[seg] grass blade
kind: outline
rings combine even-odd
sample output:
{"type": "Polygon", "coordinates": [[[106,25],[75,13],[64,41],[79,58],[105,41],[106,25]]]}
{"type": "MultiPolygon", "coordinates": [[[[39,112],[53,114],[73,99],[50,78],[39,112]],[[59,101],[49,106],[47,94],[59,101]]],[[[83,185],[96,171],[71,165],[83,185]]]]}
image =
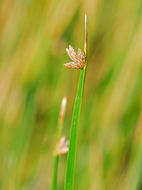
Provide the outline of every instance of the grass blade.
{"type": "Polygon", "coordinates": [[[65,96],[62,101],[61,108],[59,116],[58,125],[57,131],[57,135],[55,147],[53,158],[54,159],[53,163],[54,161],[53,166],[53,172],[52,183],[51,190],[57,190],[57,186],[58,174],[58,170],[59,156],[63,154],[65,154],[65,152],[62,152],[60,149],[60,152],[56,152],[58,151],[59,143],[60,143],[62,138],[61,137],[62,130],[64,117],[66,108],[66,103],[67,101],[65,96]]]}
{"type": "Polygon", "coordinates": [[[58,168],[59,156],[55,155],[57,156],[54,156],[53,170],[52,184],[52,188],[50,189],[55,190],[57,189],[57,182],[58,168]]]}
{"type": "MultiPolygon", "coordinates": [[[[81,108],[82,99],[83,95],[83,91],[85,79],[86,69],[86,64],[85,67],[82,69],[81,70],[79,82],[76,98],[75,100],[73,113],[72,120],[71,132],[70,141],[68,157],[67,166],[66,177],[65,186],[65,190],[72,190],[73,188],[74,181],[75,165],[76,152],[77,144],[77,137],[78,129],[79,119],[81,108]]],[[[87,51],[87,17],[85,14],[85,39],[84,50],[86,57],[87,51]]]]}

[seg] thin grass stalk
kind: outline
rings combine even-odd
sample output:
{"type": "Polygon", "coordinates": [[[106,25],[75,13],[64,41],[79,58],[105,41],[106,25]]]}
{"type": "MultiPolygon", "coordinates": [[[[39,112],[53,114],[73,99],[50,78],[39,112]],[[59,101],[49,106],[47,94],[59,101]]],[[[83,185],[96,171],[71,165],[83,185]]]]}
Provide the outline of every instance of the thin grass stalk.
{"type": "Polygon", "coordinates": [[[57,184],[58,174],[58,170],[59,156],[57,155],[55,156],[54,157],[53,170],[52,184],[52,188],[50,189],[55,190],[57,189],[57,184]]]}
{"type": "MultiPolygon", "coordinates": [[[[85,77],[87,65],[87,61],[86,62],[85,66],[80,72],[80,76],[79,81],[78,88],[74,105],[74,107],[72,119],[71,133],[70,138],[69,150],[67,164],[65,187],[65,190],[72,190],[73,188],[74,183],[75,167],[76,154],[77,144],[77,137],[78,129],[79,119],[81,108],[81,106],[83,94],[84,85],[85,81],[85,77]]],[[[88,40],[87,33],[87,17],[85,13],[85,36],[84,51],[86,59],[87,60],[87,44],[88,40]]]]}
{"type": "Polygon", "coordinates": [[[53,172],[52,183],[51,190],[57,190],[58,172],[58,168],[59,158],[60,155],[57,154],[57,150],[58,146],[61,136],[62,129],[63,127],[63,123],[64,117],[66,106],[66,97],[64,97],[62,101],[61,108],[59,116],[58,124],[57,133],[56,141],[54,150],[53,155],[53,172]]]}

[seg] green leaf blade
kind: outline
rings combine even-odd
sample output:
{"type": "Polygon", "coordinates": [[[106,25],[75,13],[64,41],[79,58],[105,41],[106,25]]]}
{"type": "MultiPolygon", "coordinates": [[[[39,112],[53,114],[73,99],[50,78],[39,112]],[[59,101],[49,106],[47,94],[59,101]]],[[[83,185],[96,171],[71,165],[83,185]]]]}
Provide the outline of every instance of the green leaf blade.
{"type": "Polygon", "coordinates": [[[75,102],[74,107],[73,115],[72,120],[71,134],[70,139],[69,151],[68,155],[67,168],[66,175],[65,190],[72,190],[73,188],[74,180],[75,162],[76,157],[77,141],[77,137],[78,129],[79,119],[81,108],[82,99],[83,93],[84,83],[85,79],[86,67],[85,68],[81,70],[79,82],[79,84],[78,88],[75,102]]]}

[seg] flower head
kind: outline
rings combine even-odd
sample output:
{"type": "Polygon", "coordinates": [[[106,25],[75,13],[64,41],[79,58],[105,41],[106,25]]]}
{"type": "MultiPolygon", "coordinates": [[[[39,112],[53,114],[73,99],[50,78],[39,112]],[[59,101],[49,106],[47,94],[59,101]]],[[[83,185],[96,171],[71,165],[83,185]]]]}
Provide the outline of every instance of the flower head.
{"type": "Polygon", "coordinates": [[[66,140],[65,136],[62,136],[59,141],[56,151],[56,155],[62,155],[67,153],[68,151],[68,146],[69,142],[66,140]]]}
{"type": "Polygon", "coordinates": [[[71,45],[69,45],[69,48],[66,48],[66,51],[70,58],[73,62],[70,62],[63,65],[69,68],[77,69],[81,69],[84,68],[85,64],[85,55],[83,51],[79,48],[78,47],[78,52],[76,53],[74,49],[73,49],[71,45]]]}

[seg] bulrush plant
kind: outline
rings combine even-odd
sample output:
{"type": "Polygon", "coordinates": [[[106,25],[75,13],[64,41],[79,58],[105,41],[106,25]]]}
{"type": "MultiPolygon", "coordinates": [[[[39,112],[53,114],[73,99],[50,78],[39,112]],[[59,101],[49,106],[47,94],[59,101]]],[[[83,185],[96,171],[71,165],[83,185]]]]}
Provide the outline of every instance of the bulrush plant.
{"type": "Polygon", "coordinates": [[[68,150],[68,142],[64,136],[62,136],[62,131],[64,118],[66,107],[67,100],[65,96],[62,100],[60,112],[59,117],[58,123],[57,134],[55,146],[53,154],[54,161],[53,166],[53,172],[52,183],[51,190],[57,190],[57,185],[58,173],[58,169],[59,157],[62,155],[67,154],[68,150]]]}
{"type": "Polygon", "coordinates": [[[78,87],[75,101],[74,106],[72,120],[71,132],[70,137],[69,150],[67,162],[67,166],[65,184],[65,190],[72,190],[73,188],[74,183],[75,167],[76,154],[77,146],[77,142],[79,118],[81,109],[81,105],[82,101],[84,84],[87,65],[87,46],[88,42],[87,27],[87,16],[85,13],[85,34],[84,53],[79,47],[77,54],[74,49],[70,46],[66,49],[67,53],[71,59],[73,61],[65,64],[63,64],[67,67],[71,69],[76,69],[80,70],[80,75],[78,87]]]}

